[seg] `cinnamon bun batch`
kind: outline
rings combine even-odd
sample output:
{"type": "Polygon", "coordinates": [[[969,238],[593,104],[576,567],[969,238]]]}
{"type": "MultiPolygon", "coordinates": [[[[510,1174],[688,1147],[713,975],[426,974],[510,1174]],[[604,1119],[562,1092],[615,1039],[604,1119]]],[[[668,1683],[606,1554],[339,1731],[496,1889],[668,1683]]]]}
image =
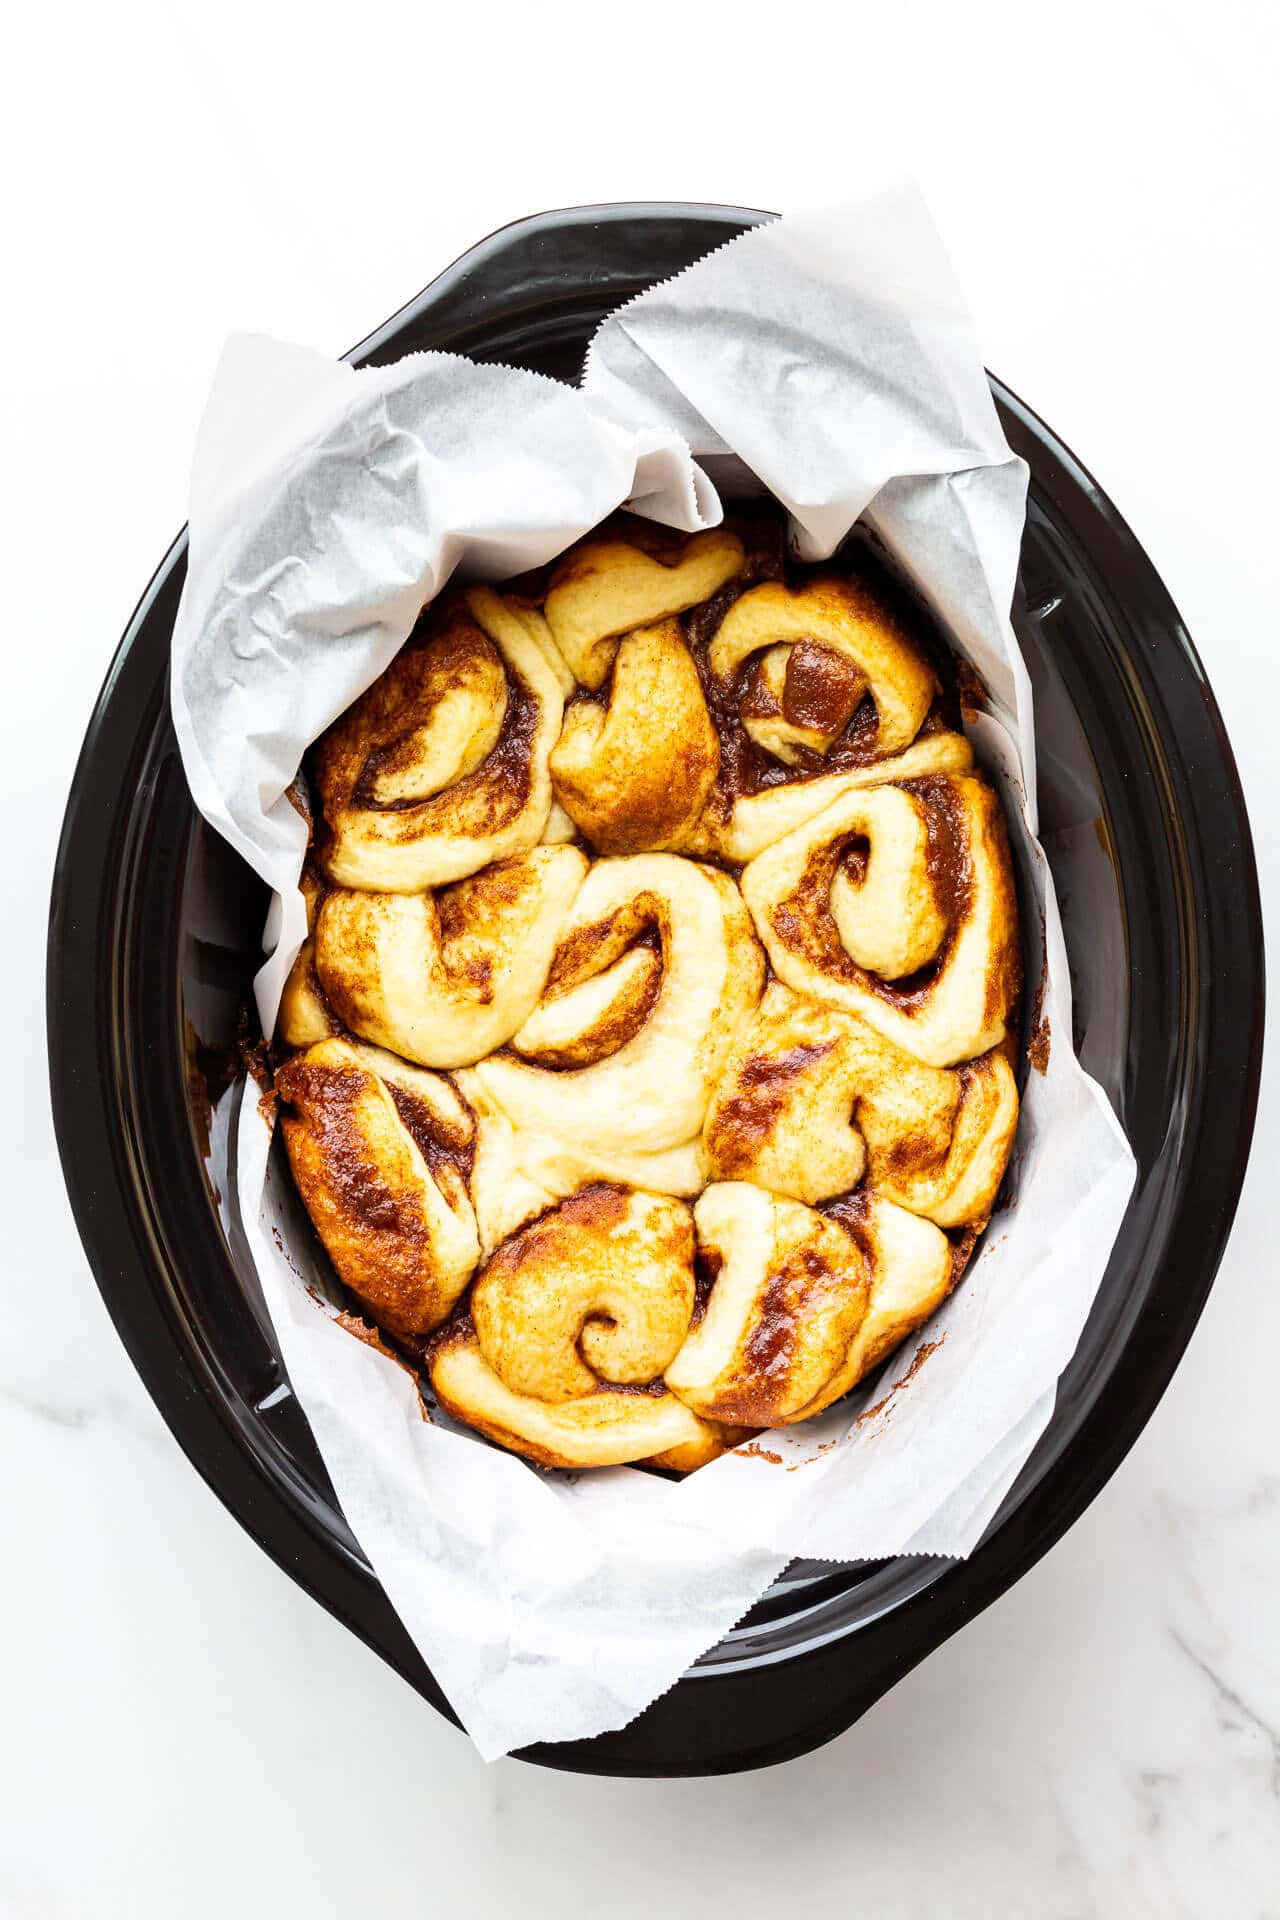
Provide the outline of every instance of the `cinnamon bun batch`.
{"type": "Polygon", "coordinates": [[[547,1467],[649,1464],[689,1472],[760,1429],[809,1419],[849,1391],[946,1298],[992,1208],[1013,1144],[1019,1110],[1010,1027],[1020,988],[1020,940],[1004,818],[960,731],[947,669],[919,620],[866,556],[807,570],[787,563],[778,515],[744,513],[734,525],[686,538],[621,515],[537,577],[452,592],[428,609],[396,661],[315,746],[309,767],[317,821],[305,882],[309,932],[282,1000],[275,1093],[294,1181],[337,1271],[374,1324],[427,1373],[440,1406],[493,1441],[547,1467]]]}

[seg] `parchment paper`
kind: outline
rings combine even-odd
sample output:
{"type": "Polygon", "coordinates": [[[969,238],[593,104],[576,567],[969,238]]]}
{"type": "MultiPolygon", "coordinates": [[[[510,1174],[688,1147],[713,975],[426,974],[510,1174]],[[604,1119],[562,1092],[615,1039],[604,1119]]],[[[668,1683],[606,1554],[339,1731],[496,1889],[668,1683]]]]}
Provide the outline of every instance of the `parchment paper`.
{"type": "Polygon", "coordinates": [[[829,555],[859,517],[890,548],[984,680],[991,702],[969,725],[976,753],[1004,791],[1029,926],[1043,915],[1048,1070],[1028,1074],[1009,1197],[961,1288],[856,1398],[675,1484],[634,1469],[545,1475],[423,1409],[414,1379],[339,1327],[323,1297],[332,1283],[253,1094],[236,1115],[239,1208],[293,1388],[306,1412],[347,1519],[409,1631],[483,1755],[622,1727],[740,1619],[789,1559],[968,1554],[980,1538],[1052,1413],[1056,1380],[1077,1342],[1132,1188],[1133,1159],[1103,1094],[1072,1057],[1068,971],[1052,884],[1034,833],[1034,736],[1029,683],[1009,623],[1027,476],[1002,437],[968,316],[934,230],[913,188],[900,180],[869,190],[850,205],[757,228],[608,318],[594,341],[579,391],[528,374],[434,353],[362,373],[264,338],[233,339],[216,373],[193,467],[189,572],[173,640],[173,714],[197,805],[277,893],[256,993],[267,1032],[306,923],[297,889],[306,828],[284,795],[308,743],[381,672],[452,570],[497,579],[551,558],[621,503],[687,531],[719,521],[719,494],[765,487],[787,506],[803,558],[829,555]]]}

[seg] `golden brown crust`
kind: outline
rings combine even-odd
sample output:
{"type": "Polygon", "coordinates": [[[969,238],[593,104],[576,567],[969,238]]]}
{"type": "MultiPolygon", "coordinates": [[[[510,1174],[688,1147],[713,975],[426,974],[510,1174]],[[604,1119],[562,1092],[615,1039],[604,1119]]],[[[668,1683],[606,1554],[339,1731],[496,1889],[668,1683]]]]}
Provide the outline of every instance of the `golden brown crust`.
{"type": "Polygon", "coordinates": [[[473,594],[469,602],[448,599],[380,677],[324,735],[313,752],[315,779],[328,832],[320,847],[326,876],[338,885],[410,893],[465,877],[489,863],[537,845],[552,804],[547,760],[560,728],[564,694],[547,654],[523,621],[473,594]],[[476,608],[494,630],[486,633],[476,608]]]}
{"type": "Polygon", "coordinates": [[[317,912],[313,964],[329,1006],[350,1030],[423,1065],[450,1068],[472,1063],[506,1042],[532,1012],[543,989],[561,927],[586,875],[587,858],[573,846],[536,847],[433,893],[406,894],[342,888],[330,888],[317,912]]]}
{"type": "Polygon", "coordinates": [[[605,682],[621,635],[655,624],[709,599],[741,570],[745,558],[741,540],[722,527],[677,541],[636,538],[589,538],[571,550],[554,570],[544,605],[545,617],[559,651],[581,685],[593,691],[605,682]]]}
{"type": "Polygon", "coordinates": [[[483,1357],[513,1392],[555,1404],[594,1393],[599,1386],[649,1386],[659,1378],[687,1335],[694,1304],[693,1233],[690,1211],[678,1199],[626,1190],[603,1183],[589,1185],[507,1240],[484,1266],[471,1293],[471,1314],[483,1357]]]}
{"type": "Polygon", "coordinates": [[[926,778],[849,791],[756,857],[742,874],[742,891],[776,973],[797,992],[861,1017],[905,1051],[933,1065],[948,1066],[1001,1044],[1021,981],[1015,894],[1006,832],[996,796],[977,775],[934,775],[926,778]]]}
{"type": "Polygon", "coordinates": [[[793,992],[775,980],[744,1030],[713,1095],[704,1135],[709,1173],[715,1179],[744,1179],[812,1205],[850,1190],[868,1173],[872,1186],[897,1203],[948,1228],[984,1222],[990,1212],[1012,1148],[1018,1113],[1017,1087],[1004,1050],[997,1048],[957,1069],[932,1068],[886,1040],[864,1020],[793,992]]]}
{"type": "MultiPolygon", "coordinates": [[[[441,1152],[429,1163],[379,1068],[385,1063],[377,1053],[332,1038],[292,1058],[276,1075],[282,1129],[296,1185],[339,1275],[390,1331],[403,1336],[426,1332],[443,1320],[467,1283],[479,1253],[474,1217],[457,1154],[464,1151],[462,1114],[448,1114],[441,1125],[437,1107],[448,1106],[444,1094],[428,1108],[423,1098],[429,1076],[418,1075],[418,1094],[401,1092],[415,1106],[421,1137],[437,1128],[441,1152]]],[[[413,1071],[387,1058],[386,1070],[408,1077],[413,1071]]]]}
{"type": "Polygon", "coordinates": [[[551,1403],[513,1393],[483,1358],[473,1330],[463,1324],[434,1347],[430,1363],[432,1384],[440,1405],[449,1413],[501,1445],[549,1468],[619,1465],[643,1461],[684,1471],[703,1464],[736,1443],[741,1435],[701,1419],[669,1391],[602,1387],[570,1401],[551,1403]]]}
{"type": "Polygon", "coordinates": [[[619,643],[605,707],[593,700],[575,701],[568,706],[559,740],[551,755],[550,768],[555,795],[596,852],[622,854],[674,847],[698,818],[719,769],[719,743],[707,709],[698,673],[676,620],[668,620],[627,633],[619,643]]]}

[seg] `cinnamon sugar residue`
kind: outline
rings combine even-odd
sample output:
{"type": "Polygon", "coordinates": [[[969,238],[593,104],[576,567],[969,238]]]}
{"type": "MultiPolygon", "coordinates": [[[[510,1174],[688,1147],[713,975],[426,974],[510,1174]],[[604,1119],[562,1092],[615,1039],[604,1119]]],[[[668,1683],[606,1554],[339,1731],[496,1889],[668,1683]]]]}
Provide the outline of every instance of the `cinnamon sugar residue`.
{"type": "Polygon", "coordinates": [[[866,691],[866,677],[843,656],[823,646],[802,641],[791,648],[787,661],[782,702],[783,715],[792,724],[836,735],[847,726],[866,691]]]}
{"type": "Polygon", "coordinates": [[[722,1388],[720,1417],[744,1424],[767,1425],[773,1414],[775,1395],[786,1388],[801,1347],[803,1329],[810,1316],[841,1287],[846,1275],[840,1266],[833,1265],[827,1245],[801,1242],[770,1272],[744,1345],[742,1370],[732,1397],[722,1388]]]}
{"type": "MultiPolygon", "coordinates": [[[[1027,1051],[1027,1057],[1032,1067],[1043,1076],[1047,1071],[1050,1054],[1050,1022],[1042,1010],[1047,986],[1047,969],[1048,963],[1046,954],[1036,991],[1032,1013],[1033,1032],[1027,1051]]],[[[1042,946],[1044,938],[1044,922],[1042,914],[1041,922],[1042,946]]]]}
{"type": "Polygon", "coordinates": [[[838,1436],[818,1445],[811,1456],[803,1457],[787,1466],[784,1470],[789,1473],[794,1472],[818,1459],[841,1443],[838,1436]]]}
{"type": "Polygon", "coordinates": [[[455,1126],[404,1087],[388,1081],[387,1088],[399,1116],[438,1183],[443,1162],[451,1163],[463,1183],[469,1182],[473,1171],[476,1146],[473,1125],[455,1126]]]}
{"type": "Polygon", "coordinates": [[[988,690],[981,676],[969,661],[957,654],[953,662],[956,691],[964,718],[969,719],[988,709],[990,702],[988,690]]]}
{"type": "Polygon", "coordinates": [[[892,1386],[888,1394],[858,1416],[855,1425],[860,1425],[875,1418],[889,1407],[895,1396],[904,1389],[917,1374],[929,1356],[942,1345],[946,1337],[944,1332],[937,1340],[923,1343],[918,1350],[906,1374],[892,1386]]]}
{"type": "Polygon", "coordinates": [[[1050,1023],[1047,1016],[1042,1016],[1033,1033],[1027,1052],[1030,1064],[1042,1076],[1047,1073],[1050,1055],[1050,1023]]]}
{"type": "Polygon", "coordinates": [[[747,1445],[742,1447],[737,1450],[741,1457],[750,1457],[759,1458],[774,1464],[782,1464],[782,1456],[776,1452],[761,1446],[758,1441],[754,1441],[747,1445]]]}
{"type": "Polygon", "coordinates": [[[947,1237],[950,1243],[952,1264],[951,1287],[957,1285],[968,1265],[982,1230],[980,1225],[971,1224],[961,1228],[947,1229],[947,1237]]]}
{"type": "Polygon", "coordinates": [[[363,1344],[369,1346],[408,1370],[406,1363],[388,1346],[377,1329],[349,1311],[343,1310],[334,1316],[337,1324],[363,1344]]]}
{"type": "Polygon", "coordinates": [[[300,777],[295,777],[294,781],[286,788],[284,796],[292,808],[306,823],[308,830],[308,845],[310,845],[313,827],[313,814],[306,788],[300,777]]]}
{"type": "Polygon", "coordinates": [[[733,1090],[721,1102],[709,1129],[709,1143],[716,1157],[719,1178],[749,1178],[756,1159],[771,1134],[794,1091],[795,1083],[834,1050],[836,1041],[830,1039],[792,1046],[780,1053],[750,1053],[737,1070],[733,1090]]]}
{"type": "Polygon", "coordinates": [[[248,1016],[243,1015],[235,1049],[240,1064],[246,1076],[254,1081],[265,1097],[273,1091],[273,1073],[271,1057],[267,1042],[259,1036],[255,1039],[249,1037],[248,1016]]]}

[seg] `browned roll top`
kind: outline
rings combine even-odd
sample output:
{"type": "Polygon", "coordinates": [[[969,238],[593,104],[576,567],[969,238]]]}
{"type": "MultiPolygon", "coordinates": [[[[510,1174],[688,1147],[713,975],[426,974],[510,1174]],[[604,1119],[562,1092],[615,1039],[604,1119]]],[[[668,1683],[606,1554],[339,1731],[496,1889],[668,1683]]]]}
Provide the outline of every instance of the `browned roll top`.
{"type": "Polygon", "coordinates": [[[473,1129],[470,1113],[447,1081],[416,1070],[386,1053],[333,1038],[318,1043],[291,1059],[276,1075],[283,1133],[296,1184],[338,1273],[382,1324],[397,1335],[423,1334],[443,1320],[467,1284],[479,1258],[479,1242],[467,1185],[473,1129]]]}
{"type": "Polygon", "coordinates": [[[859,1015],[910,1054],[935,1065],[952,1065],[1001,1043],[1021,980],[1015,895],[1004,823],[994,792],[976,775],[937,774],[921,779],[853,788],[754,858],[741,876],[742,892],[779,978],[800,993],[859,1015]]]}
{"type": "Polygon", "coordinates": [[[704,1463],[740,1437],[700,1418],[663,1386],[662,1373],[687,1336],[695,1303],[692,1220],[688,1208],[677,1199],[593,1184],[508,1240],[485,1266],[472,1289],[470,1323],[439,1342],[432,1357],[432,1382],[442,1403],[457,1417],[546,1465],[608,1465],[643,1459],[683,1470],[704,1463]]]}
{"type": "Polygon", "coordinates": [[[342,886],[408,893],[453,881],[537,844],[547,823],[552,799],[547,762],[560,728],[564,697],[540,616],[510,607],[485,589],[475,589],[464,599],[452,599],[430,617],[374,685],[329,729],[314,753],[315,778],[329,835],[322,848],[327,877],[342,886]]]}

